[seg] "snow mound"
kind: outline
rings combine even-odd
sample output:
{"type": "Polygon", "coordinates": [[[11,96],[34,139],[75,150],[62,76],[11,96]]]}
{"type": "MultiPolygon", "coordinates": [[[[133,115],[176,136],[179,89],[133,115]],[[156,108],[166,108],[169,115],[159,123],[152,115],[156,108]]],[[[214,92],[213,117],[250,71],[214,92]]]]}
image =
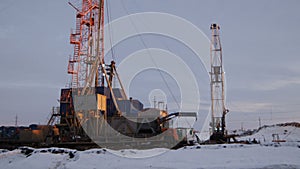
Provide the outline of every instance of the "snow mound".
{"type": "Polygon", "coordinates": [[[274,125],[264,126],[253,132],[252,135],[240,137],[240,140],[252,141],[255,140],[259,143],[266,145],[273,144],[277,144],[289,146],[295,146],[300,148],[300,124],[298,123],[283,123],[285,124],[280,124],[274,125]]]}

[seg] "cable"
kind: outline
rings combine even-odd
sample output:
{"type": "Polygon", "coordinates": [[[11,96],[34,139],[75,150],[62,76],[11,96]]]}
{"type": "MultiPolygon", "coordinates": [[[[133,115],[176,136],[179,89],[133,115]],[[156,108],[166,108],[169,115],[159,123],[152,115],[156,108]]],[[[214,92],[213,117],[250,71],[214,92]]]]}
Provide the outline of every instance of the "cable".
{"type": "MultiPolygon", "coordinates": [[[[171,89],[163,75],[161,70],[159,69],[158,68],[157,64],[153,58],[152,54],[150,53],[146,44],[141,34],[139,34],[139,32],[136,26],[132,20],[130,16],[129,18],[131,22],[134,27],[134,28],[138,34],[137,34],[141,41],[143,45],[147,50],[148,55],[150,56],[151,60],[156,68],[156,69],[159,73],[167,88],[173,99],[176,103],[178,107],[179,110],[180,108],[180,106],[172,91],[171,90],[171,89]]],[[[121,1],[122,5],[122,6],[129,17],[129,15],[130,15],[123,1],[121,1]]]]}
{"type": "Polygon", "coordinates": [[[111,14],[109,5],[109,1],[106,1],[107,18],[108,22],[107,23],[108,25],[109,39],[111,50],[111,55],[113,60],[117,60],[115,58],[114,49],[112,43],[112,32],[111,34],[112,28],[110,24],[111,16],[111,14]]]}

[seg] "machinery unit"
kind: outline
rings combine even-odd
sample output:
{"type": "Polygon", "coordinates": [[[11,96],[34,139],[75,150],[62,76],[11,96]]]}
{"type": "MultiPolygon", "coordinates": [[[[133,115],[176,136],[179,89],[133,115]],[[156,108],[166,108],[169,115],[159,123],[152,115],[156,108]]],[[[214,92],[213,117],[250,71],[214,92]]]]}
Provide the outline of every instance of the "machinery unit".
{"type": "MultiPolygon", "coordinates": [[[[59,132],[59,137],[58,141],[65,142],[84,142],[92,140],[98,144],[103,145],[110,145],[125,144],[125,141],[132,145],[137,144],[143,144],[152,139],[152,143],[155,142],[162,143],[166,140],[173,142],[171,145],[185,139],[185,133],[178,137],[177,129],[170,129],[169,123],[172,118],[183,118],[186,116],[192,116],[196,119],[197,113],[178,113],[168,114],[168,112],[155,108],[144,108],[143,104],[138,100],[128,98],[124,89],[120,78],[116,69],[116,64],[113,59],[109,64],[105,64],[104,53],[104,0],[82,0],[81,5],[77,6],[70,4],[77,12],[76,17],[76,29],[70,34],[70,42],[74,47],[74,53],[70,57],[68,67],[68,72],[72,77],[70,88],[61,89],[60,108],[58,113],[52,115],[51,121],[60,121],[55,125],[59,132]],[[117,83],[119,87],[113,89],[113,82],[117,83]],[[60,120],[52,120],[58,118],[60,120]]],[[[191,129],[181,129],[180,131],[185,130],[191,129]]]]}

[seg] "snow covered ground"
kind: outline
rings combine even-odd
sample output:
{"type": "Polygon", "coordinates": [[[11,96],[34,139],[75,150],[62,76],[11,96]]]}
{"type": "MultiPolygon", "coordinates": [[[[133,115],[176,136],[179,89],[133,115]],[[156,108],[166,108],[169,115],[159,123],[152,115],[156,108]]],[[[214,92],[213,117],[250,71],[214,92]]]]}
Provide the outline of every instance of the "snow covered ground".
{"type": "Polygon", "coordinates": [[[274,143],[273,140],[284,141],[280,143],[281,145],[290,146],[296,146],[300,145],[300,128],[295,126],[280,124],[281,125],[264,126],[261,128],[256,132],[249,136],[241,137],[240,140],[253,140],[254,138],[262,144],[269,144],[274,143]]]}
{"type": "Polygon", "coordinates": [[[114,152],[103,149],[95,149],[84,151],[79,151],[68,149],[51,148],[39,149],[26,148],[10,151],[0,150],[0,168],[3,169],[63,169],[116,169],[120,168],[125,169],[145,168],[164,169],[177,169],[226,168],[246,168],[248,169],[261,168],[265,169],[282,168],[290,169],[295,168],[300,168],[300,129],[292,126],[276,126],[269,128],[264,128],[253,135],[243,138],[250,139],[256,138],[258,141],[263,141],[263,144],[252,144],[248,145],[244,144],[201,145],[182,148],[178,150],[154,149],[144,151],[140,150],[122,150],[114,152]],[[277,144],[272,144],[272,134],[278,133],[281,140],[285,138],[286,142],[277,144]],[[153,153],[160,154],[149,158],[137,158],[152,155],[153,153]],[[135,157],[135,158],[128,158],[128,156],[135,157]]]}
{"type": "MultiPolygon", "coordinates": [[[[41,169],[45,168],[58,169],[84,169],[82,168],[95,169],[101,168],[110,169],[115,169],[120,168],[124,169],[143,168],[170,169],[176,168],[180,169],[185,168],[185,169],[190,168],[194,169],[199,168],[282,168],[300,168],[300,148],[288,146],[275,147],[255,145],[235,145],[211,145],[183,148],[179,150],[171,150],[158,156],[156,156],[149,158],[131,158],[121,157],[104,150],[105,149],[96,149],[85,151],[79,151],[64,149],[59,149],[51,148],[50,151],[57,150],[61,150],[61,152],[48,152],[48,149],[36,149],[30,156],[20,150],[16,150],[3,153],[0,154],[0,168],[7,169],[41,169]]],[[[125,150],[123,152],[124,156],[128,154],[142,154],[144,151],[136,150],[125,150]]],[[[158,149],[154,151],[162,151],[158,149]]]]}

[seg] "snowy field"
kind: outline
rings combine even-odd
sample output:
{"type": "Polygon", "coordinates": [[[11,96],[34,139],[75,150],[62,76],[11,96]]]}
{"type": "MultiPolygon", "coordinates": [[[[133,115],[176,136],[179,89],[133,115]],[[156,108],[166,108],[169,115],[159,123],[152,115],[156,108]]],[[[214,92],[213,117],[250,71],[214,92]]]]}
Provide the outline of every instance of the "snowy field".
{"type": "Polygon", "coordinates": [[[298,127],[287,125],[288,126],[273,125],[271,126],[265,126],[260,129],[256,132],[249,136],[242,137],[239,139],[244,140],[253,140],[254,138],[262,144],[271,144],[274,139],[283,141],[285,141],[280,143],[281,145],[290,146],[296,146],[300,145],[300,128],[298,127]]]}
{"type": "Polygon", "coordinates": [[[226,168],[242,168],[253,169],[257,168],[270,169],[282,168],[285,169],[300,168],[300,129],[292,126],[282,127],[275,126],[270,128],[265,128],[252,135],[244,138],[251,139],[256,138],[262,144],[252,144],[248,145],[244,144],[205,145],[182,148],[178,150],[154,149],[145,151],[139,150],[122,150],[113,152],[103,149],[95,149],[84,151],[79,151],[67,149],[52,148],[38,149],[27,148],[10,151],[0,150],[0,168],[3,169],[83,169],[116,169],[120,168],[125,169],[140,169],[144,168],[165,169],[177,169],[226,168]],[[285,139],[286,142],[276,144],[272,142],[272,134],[279,134],[280,139],[285,139]],[[144,158],[136,158],[148,156],[154,154],[159,154],[152,157],[144,158]],[[135,158],[128,158],[129,156],[135,158]]]}

